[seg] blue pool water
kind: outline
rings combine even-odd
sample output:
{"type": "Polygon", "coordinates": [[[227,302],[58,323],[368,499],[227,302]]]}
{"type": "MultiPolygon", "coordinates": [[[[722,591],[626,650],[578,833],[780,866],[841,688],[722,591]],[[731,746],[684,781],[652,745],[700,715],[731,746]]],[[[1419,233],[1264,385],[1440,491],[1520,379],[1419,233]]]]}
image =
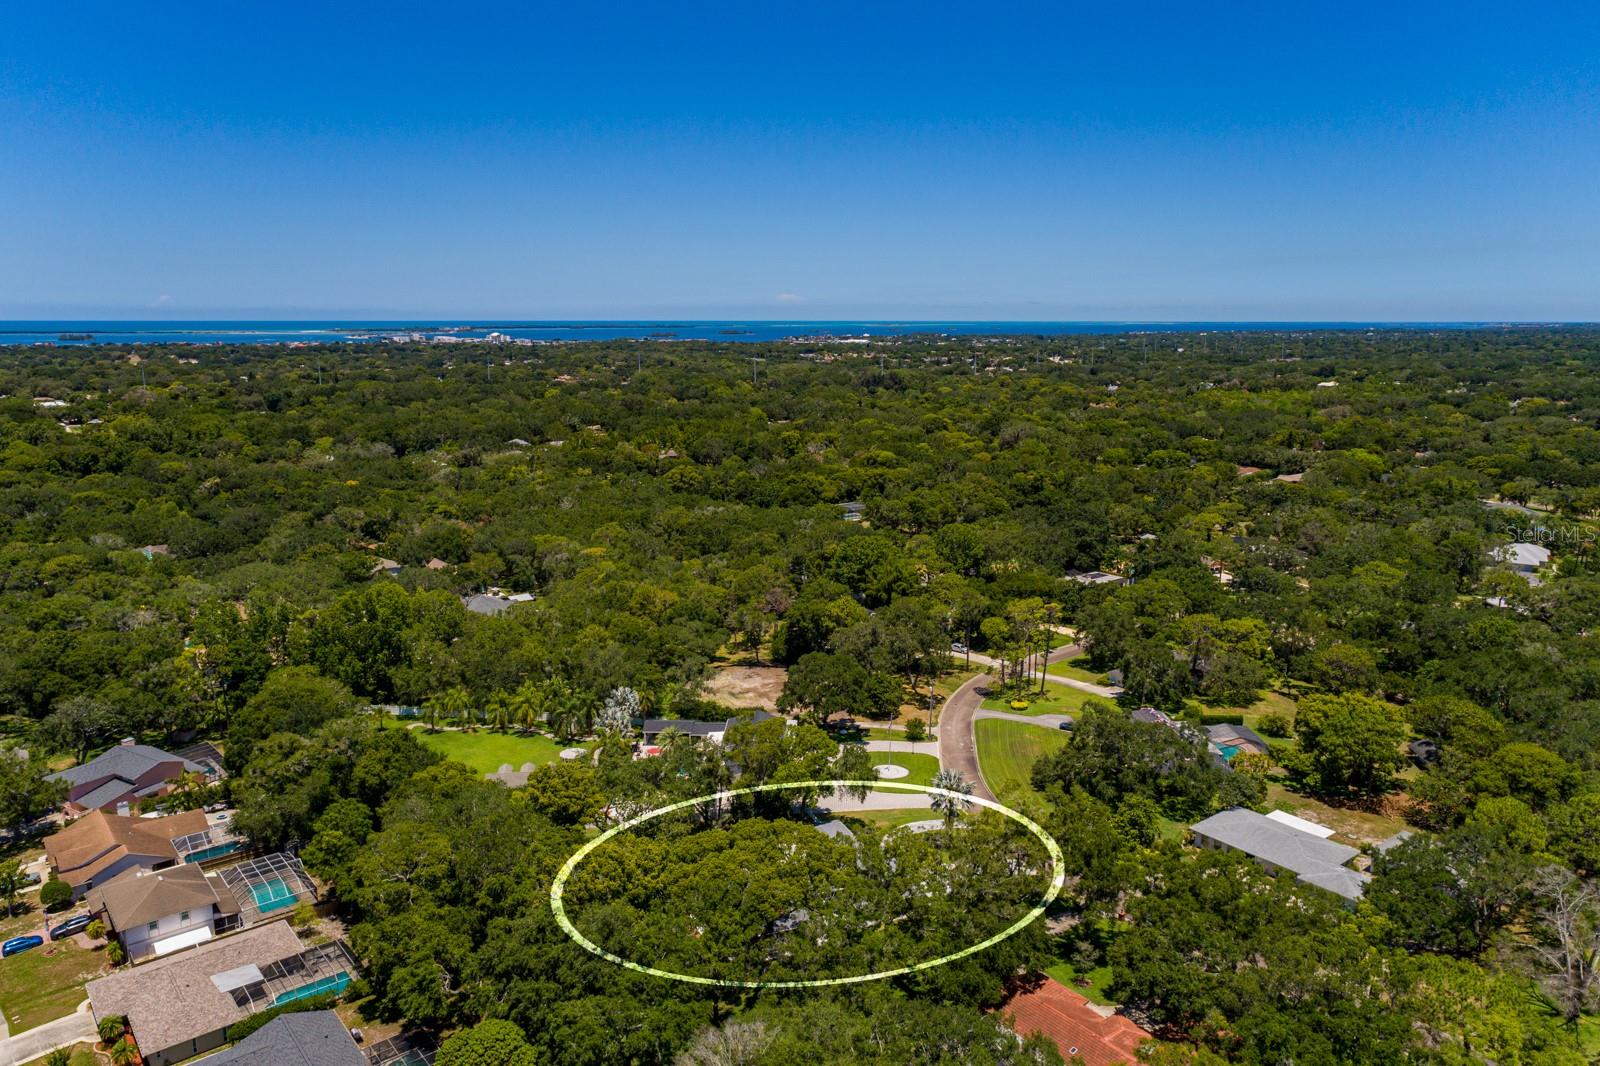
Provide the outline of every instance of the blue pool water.
{"type": "Polygon", "coordinates": [[[281,878],[252,886],[251,891],[258,910],[265,913],[295,905],[299,900],[296,894],[281,878]]]}
{"type": "Polygon", "coordinates": [[[185,863],[198,863],[229,854],[237,850],[242,846],[242,842],[234,841],[212,846],[186,855],[184,859],[185,863]]]}
{"type": "Polygon", "coordinates": [[[310,984],[280,994],[272,1001],[275,1006],[327,993],[339,994],[351,983],[351,975],[346,971],[341,971],[335,975],[320,979],[310,984]]]}

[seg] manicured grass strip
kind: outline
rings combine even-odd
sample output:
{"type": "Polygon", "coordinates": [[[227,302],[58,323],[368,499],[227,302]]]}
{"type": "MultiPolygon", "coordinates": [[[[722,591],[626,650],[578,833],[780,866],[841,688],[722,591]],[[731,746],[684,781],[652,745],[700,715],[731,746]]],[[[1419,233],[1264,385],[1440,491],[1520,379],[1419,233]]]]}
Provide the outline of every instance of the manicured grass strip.
{"type": "Polygon", "coordinates": [[[1080,714],[1084,703],[1088,700],[1098,698],[1091,694],[1070,686],[1047,683],[1045,692],[1041,697],[1036,688],[1024,697],[1029,705],[1025,710],[1011,707],[1009,698],[999,697],[986,698],[982,703],[982,708],[1020,715],[1033,716],[1048,714],[1065,714],[1075,716],[1080,714]]]}
{"type": "Polygon", "coordinates": [[[522,736],[481,731],[474,733],[443,731],[431,734],[424,727],[411,731],[420,742],[450,759],[464,764],[481,773],[494,773],[504,764],[509,764],[517,771],[525,762],[540,765],[556,761],[565,745],[540,735],[522,736]]]}
{"type": "Polygon", "coordinates": [[[1049,667],[1050,673],[1099,685],[1109,685],[1109,680],[1105,674],[1090,669],[1088,656],[1079,656],[1072,659],[1053,663],[1049,667]]]}
{"type": "Polygon", "coordinates": [[[937,757],[925,754],[875,751],[869,753],[873,766],[891,764],[903,767],[910,773],[908,777],[890,779],[914,784],[931,785],[933,776],[938,772],[939,764],[937,757]]]}
{"type": "Polygon", "coordinates": [[[47,943],[0,961],[0,1004],[11,1032],[15,1034],[71,1014],[85,998],[84,986],[87,981],[108,971],[104,950],[86,950],[69,941],[47,943]]]}
{"type": "Polygon", "coordinates": [[[981,771],[985,780],[1000,802],[1018,809],[1025,809],[1040,798],[1030,785],[1031,768],[1037,759],[1066,745],[1070,738],[1066,732],[1023,723],[992,719],[979,719],[974,723],[977,752],[981,771]]]}

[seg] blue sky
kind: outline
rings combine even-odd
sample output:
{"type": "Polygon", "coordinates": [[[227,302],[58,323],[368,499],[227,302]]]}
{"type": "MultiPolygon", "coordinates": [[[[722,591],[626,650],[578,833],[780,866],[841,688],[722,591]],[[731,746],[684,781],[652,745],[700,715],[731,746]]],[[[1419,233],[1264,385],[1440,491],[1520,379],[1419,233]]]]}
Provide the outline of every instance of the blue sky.
{"type": "Polygon", "coordinates": [[[15,4],[0,39],[0,318],[197,318],[414,316],[1240,320],[1597,320],[1600,311],[1600,9],[1591,4],[1493,5],[1466,0],[1450,4],[716,4],[15,4]]]}

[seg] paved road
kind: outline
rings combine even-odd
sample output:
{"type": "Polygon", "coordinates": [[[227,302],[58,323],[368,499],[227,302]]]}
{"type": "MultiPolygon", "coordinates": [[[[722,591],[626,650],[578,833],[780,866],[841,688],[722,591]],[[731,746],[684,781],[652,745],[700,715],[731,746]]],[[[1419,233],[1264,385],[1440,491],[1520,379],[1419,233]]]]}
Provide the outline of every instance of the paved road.
{"type": "Polygon", "coordinates": [[[978,762],[972,723],[975,714],[979,711],[982,698],[978,690],[993,683],[988,676],[981,674],[970,679],[952,693],[941,709],[938,724],[938,745],[941,768],[957,770],[973,787],[973,794],[992,801],[996,798],[983,779],[978,762]]]}
{"type": "Polygon", "coordinates": [[[68,1047],[80,1042],[92,1043],[99,1039],[88,1003],[86,999],[73,1014],[38,1026],[0,1041],[0,1066],[16,1066],[42,1057],[57,1048],[68,1047]]]}

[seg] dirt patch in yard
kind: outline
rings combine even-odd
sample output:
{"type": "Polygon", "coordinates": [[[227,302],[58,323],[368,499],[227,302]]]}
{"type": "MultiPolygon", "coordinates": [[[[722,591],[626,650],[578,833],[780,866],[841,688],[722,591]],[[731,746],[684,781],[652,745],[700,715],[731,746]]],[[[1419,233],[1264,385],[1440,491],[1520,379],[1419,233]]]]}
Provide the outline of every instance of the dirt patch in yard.
{"type": "Polygon", "coordinates": [[[763,667],[731,666],[715,669],[701,690],[705,698],[732,708],[758,708],[769,711],[777,711],[777,701],[787,677],[787,669],[782,667],[763,667]]]}

